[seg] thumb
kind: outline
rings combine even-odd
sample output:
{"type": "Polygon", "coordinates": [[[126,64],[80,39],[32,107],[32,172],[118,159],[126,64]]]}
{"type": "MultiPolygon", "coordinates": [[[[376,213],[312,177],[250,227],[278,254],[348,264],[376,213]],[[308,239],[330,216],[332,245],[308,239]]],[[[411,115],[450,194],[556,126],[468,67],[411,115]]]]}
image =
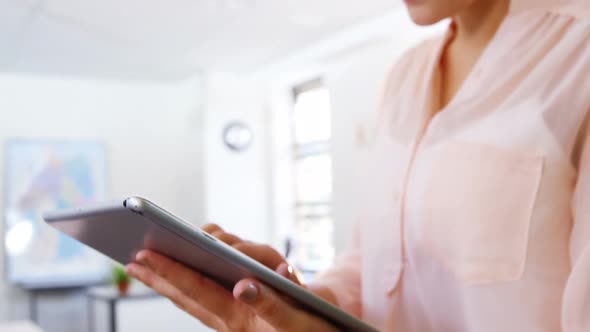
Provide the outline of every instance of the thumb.
{"type": "Polygon", "coordinates": [[[247,305],[257,315],[276,329],[282,331],[295,331],[297,327],[301,324],[302,312],[296,309],[283,300],[275,291],[257,281],[249,279],[244,279],[236,284],[233,291],[234,297],[241,302],[247,305]]]}

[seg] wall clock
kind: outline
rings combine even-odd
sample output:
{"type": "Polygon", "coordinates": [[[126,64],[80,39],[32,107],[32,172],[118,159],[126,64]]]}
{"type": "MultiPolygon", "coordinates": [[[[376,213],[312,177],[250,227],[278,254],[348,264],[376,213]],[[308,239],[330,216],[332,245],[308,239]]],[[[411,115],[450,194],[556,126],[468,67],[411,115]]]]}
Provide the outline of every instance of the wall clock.
{"type": "Polygon", "coordinates": [[[226,147],[231,150],[235,152],[242,152],[247,150],[252,144],[254,137],[253,131],[248,125],[243,122],[239,121],[231,121],[224,127],[223,132],[223,141],[226,147]]]}

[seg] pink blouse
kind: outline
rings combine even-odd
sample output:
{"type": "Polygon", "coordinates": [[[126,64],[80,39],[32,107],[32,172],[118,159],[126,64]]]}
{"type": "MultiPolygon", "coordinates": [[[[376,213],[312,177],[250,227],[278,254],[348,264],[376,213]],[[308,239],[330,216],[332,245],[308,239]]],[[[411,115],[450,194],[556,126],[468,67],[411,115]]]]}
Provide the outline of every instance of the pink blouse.
{"type": "Polygon", "coordinates": [[[341,306],[384,331],[407,332],[573,332],[590,331],[590,0],[513,0],[509,14],[456,96],[444,109],[431,117],[432,101],[437,94],[439,59],[448,37],[428,41],[411,50],[397,63],[388,79],[374,140],[366,151],[365,188],[358,193],[364,210],[353,247],[334,267],[319,278],[318,283],[333,290],[341,306]]]}

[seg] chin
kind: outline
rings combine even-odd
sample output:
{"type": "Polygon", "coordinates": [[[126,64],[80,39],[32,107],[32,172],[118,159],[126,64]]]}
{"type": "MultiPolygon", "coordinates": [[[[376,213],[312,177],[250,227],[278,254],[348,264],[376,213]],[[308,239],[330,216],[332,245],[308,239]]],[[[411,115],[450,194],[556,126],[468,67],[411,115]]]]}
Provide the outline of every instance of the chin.
{"type": "Polygon", "coordinates": [[[433,14],[431,10],[418,8],[414,8],[408,5],[408,12],[413,22],[418,25],[422,26],[426,26],[430,25],[435,24],[446,18],[445,16],[441,17],[433,14]]]}

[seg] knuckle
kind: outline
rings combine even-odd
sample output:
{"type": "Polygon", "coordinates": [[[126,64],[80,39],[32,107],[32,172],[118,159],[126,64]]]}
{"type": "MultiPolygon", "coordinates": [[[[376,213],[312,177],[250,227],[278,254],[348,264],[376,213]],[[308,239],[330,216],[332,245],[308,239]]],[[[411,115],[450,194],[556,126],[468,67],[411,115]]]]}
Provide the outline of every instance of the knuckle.
{"type": "Polygon", "coordinates": [[[236,235],[228,233],[223,233],[218,236],[218,237],[220,240],[226,243],[231,244],[239,242],[241,240],[236,235]]]}
{"type": "Polygon", "coordinates": [[[213,223],[209,223],[203,226],[202,225],[202,230],[203,230],[208,233],[211,233],[218,230],[222,230],[222,228],[218,225],[213,223]]]}
{"type": "Polygon", "coordinates": [[[272,246],[268,245],[263,245],[262,250],[263,248],[264,252],[268,254],[276,257],[280,257],[280,255],[272,246]]]}
{"type": "Polygon", "coordinates": [[[232,238],[226,234],[222,235],[217,237],[220,241],[225,243],[228,244],[232,242],[232,238]]]}
{"type": "Polygon", "coordinates": [[[215,230],[210,233],[211,235],[217,238],[219,238],[223,237],[226,233],[222,230],[215,230]]]}
{"type": "Polygon", "coordinates": [[[235,249],[247,255],[251,256],[253,247],[251,243],[243,242],[238,242],[232,245],[234,248],[235,249]]]}
{"type": "Polygon", "coordinates": [[[241,251],[246,245],[247,247],[247,243],[243,242],[237,242],[239,243],[235,243],[233,246],[235,249],[241,251]]]}

